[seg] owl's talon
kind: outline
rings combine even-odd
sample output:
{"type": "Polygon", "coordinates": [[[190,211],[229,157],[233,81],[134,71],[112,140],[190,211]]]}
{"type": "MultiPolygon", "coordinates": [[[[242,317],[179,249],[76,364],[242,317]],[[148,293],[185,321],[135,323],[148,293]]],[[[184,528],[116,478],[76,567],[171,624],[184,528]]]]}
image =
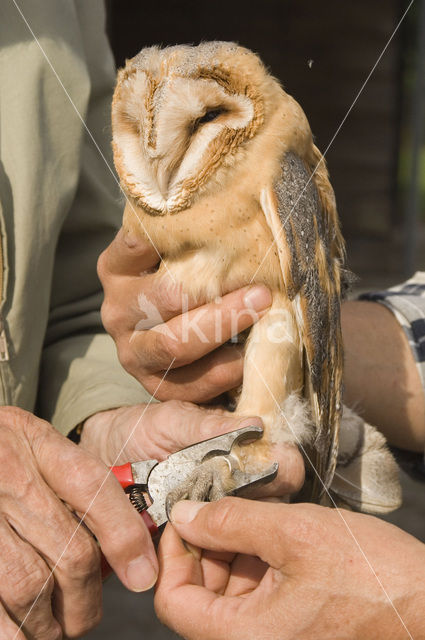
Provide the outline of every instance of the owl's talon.
{"type": "Polygon", "coordinates": [[[166,508],[168,515],[175,503],[181,500],[191,500],[203,502],[209,502],[218,500],[224,497],[228,492],[231,485],[231,471],[228,463],[224,458],[217,457],[208,460],[196,468],[189,477],[180,485],[168,494],[166,501],[166,508]]]}

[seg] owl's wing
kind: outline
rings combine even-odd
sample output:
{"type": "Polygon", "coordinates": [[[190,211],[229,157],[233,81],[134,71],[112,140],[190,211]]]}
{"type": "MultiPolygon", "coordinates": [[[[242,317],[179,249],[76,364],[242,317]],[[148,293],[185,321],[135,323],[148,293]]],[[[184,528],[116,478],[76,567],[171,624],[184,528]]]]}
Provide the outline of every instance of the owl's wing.
{"type": "MultiPolygon", "coordinates": [[[[325,488],[330,487],[336,464],[339,425],[342,408],[342,341],[340,324],[341,266],[344,255],[343,241],[340,233],[332,187],[329,182],[324,161],[318,166],[315,174],[300,157],[293,152],[287,152],[281,163],[281,172],[273,188],[263,191],[261,201],[262,207],[276,244],[287,294],[292,304],[304,352],[305,372],[305,394],[310,401],[312,417],[316,425],[316,432],[311,461],[315,468],[311,500],[319,500],[325,488]]],[[[320,158],[318,150],[314,148],[315,157],[320,158]]]]}

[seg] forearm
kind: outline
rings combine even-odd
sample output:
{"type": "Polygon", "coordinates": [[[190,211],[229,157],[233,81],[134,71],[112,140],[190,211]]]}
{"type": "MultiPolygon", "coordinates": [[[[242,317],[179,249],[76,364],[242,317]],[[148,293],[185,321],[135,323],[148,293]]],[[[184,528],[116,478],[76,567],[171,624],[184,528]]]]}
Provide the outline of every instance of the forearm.
{"type": "Polygon", "coordinates": [[[413,355],[405,334],[394,316],[385,306],[373,302],[359,301],[351,301],[343,304],[342,311],[342,325],[345,359],[345,404],[354,408],[370,423],[379,427],[392,445],[415,451],[423,451],[425,446],[425,395],[413,355]]]}

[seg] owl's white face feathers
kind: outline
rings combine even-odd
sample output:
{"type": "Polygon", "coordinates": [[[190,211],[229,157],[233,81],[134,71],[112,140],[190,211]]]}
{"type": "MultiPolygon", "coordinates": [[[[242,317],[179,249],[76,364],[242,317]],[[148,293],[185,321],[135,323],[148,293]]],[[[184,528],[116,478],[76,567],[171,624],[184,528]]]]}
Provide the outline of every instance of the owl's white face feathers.
{"type": "Polygon", "coordinates": [[[190,206],[194,197],[213,177],[218,168],[232,163],[232,157],[251,140],[263,125],[267,116],[267,104],[264,98],[284,93],[278,83],[267,73],[258,57],[251,52],[232,43],[212,42],[197,47],[179,46],[162,49],[155,47],[144,50],[126,64],[119,74],[113,103],[112,116],[115,162],[124,188],[137,204],[150,214],[159,215],[174,213],[190,206]]]}

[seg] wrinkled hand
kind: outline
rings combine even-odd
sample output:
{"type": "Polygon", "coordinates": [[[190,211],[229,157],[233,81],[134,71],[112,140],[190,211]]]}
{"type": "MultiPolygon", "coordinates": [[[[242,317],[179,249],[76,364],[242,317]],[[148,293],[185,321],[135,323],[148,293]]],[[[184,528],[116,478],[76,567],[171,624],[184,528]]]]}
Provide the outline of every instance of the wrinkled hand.
{"type": "MultiPolygon", "coordinates": [[[[80,445],[103,460],[108,466],[146,459],[163,460],[170,454],[190,445],[245,426],[254,425],[263,426],[259,417],[249,418],[241,418],[219,409],[205,409],[187,402],[172,400],[162,403],[155,403],[148,405],[139,405],[102,412],[88,419],[84,426],[80,445]]],[[[277,461],[279,465],[279,474],[273,482],[258,489],[252,495],[269,497],[286,495],[299,491],[304,481],[304,465],[302,457],[297,448],[291,445],[281,445],[272,449],[270,462],[277,461]]]]}
{"type": "Polygon", "coordinates": [[[111,244],[101,255],[98,262],[98,272],[106,295],[102,308],[102,322],[115,341],[121,363],[151,394],[155,391],[172,361],[173,366],[155,394],[159,400],[180,399],[201,403],[207,401],[241,384],[243,369],[243,351],[236,345],[223,344],[234,335],[252,325],[271,304],[271,293],[263,286],[246,287],[225,295],[221,300],[198,307],[199,302],[187,299],[179,286],[173,284],[167,273],[154,272],[160,258],[153,247],[140,239],[129,238],[122,229],[111,244]]]}
{"type": "Polygon", "coordinates": [[[229,498],[211,504],[180,502],[175,505],[171,515],[173,526],[168,525],[162,537],[159,551],[160,569],[155,604],[159,618],[188,640],[317,640],[332,638],[351,640],[403,640],[408,637],[424,638],[423,615],[425,608],[425,588],[423,578],[425,562],[425,545],[393,526],[372,517],[308,504],[280,505],[229,498]],[[387,592],[388,598],[377,580],[376,574],[387,592]],[[191,545],[183,545],[180,536],[191,545]],[[370,561],[370,567],[358,545],[370,561]]]}
{"type": "Polygon", "coordinates": [[[78,519],[70,510],[85,516],[84,522],[97,538],[108,561],[127,588],[139,591],[150,586],[156,578],[157,561],[149,533],[117,482],[100,461],[59,434],[46,422],[25,411],[11,407],[1,407],[0,415],[0,637],[6,638],[46,640],[61,638],[63,634],[70,638],[80,636],[98,623],[101,615],[101,581],[99,548],[86,526],[77,527],[78,519]]]}

